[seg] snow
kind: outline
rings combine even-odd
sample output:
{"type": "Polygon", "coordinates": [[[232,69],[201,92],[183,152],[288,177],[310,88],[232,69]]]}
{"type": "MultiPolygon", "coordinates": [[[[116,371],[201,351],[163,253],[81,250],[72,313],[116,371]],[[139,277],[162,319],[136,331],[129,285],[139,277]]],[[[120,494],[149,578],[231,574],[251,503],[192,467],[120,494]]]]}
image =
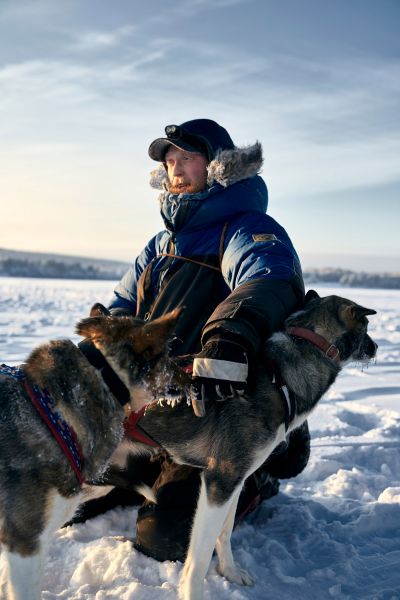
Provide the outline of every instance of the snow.
{"type": "MultiPolygon", "coordinates": [[[[377,362],[366,366],[352,364],[346,367],[310,418],[312,437],[312,454],[306,470],[297,478],[281,482],[280,494],[266,502],[234,532],[232,543],[235,558],[255,577],[254,587],[243,588],[228,582],[216,574],[214,558],[206,580],[205,595],[206,600],[263,600],[277,597],[281,600],[400,600],[400,450],[400,291],[336,288],[318,286],[317,290],[323,295],[333,293],[350,298],[379,312],[370,319],[370,333],[379,345],[377,362]]],[[[43,600],[90,600],[116,599],[123,600],[171,600],[176,598],[176,588],[182,564],[170,562],[159,563],[138,553],[132,546],[137,508],[118,508],[83,524],[72,526],[58,531],[50,549],[45,567],[43,600]]],[[[36,344],[51,338],[62,337],[79,338],[73,333],[75,322],[88,314],[91,304],[97,301],[107,304],[114,285],[110,282],[0,278],[0,362],[19,364],[36,344]]],[[[0,555],[0,588],[5,578],[4,563],[0,555]]]]}

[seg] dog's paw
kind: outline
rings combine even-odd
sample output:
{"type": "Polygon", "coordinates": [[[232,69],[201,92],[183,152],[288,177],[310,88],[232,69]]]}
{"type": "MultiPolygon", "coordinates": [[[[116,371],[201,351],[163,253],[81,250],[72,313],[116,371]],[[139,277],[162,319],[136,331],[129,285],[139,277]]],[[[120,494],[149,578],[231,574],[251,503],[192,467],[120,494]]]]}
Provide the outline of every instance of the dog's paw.
{"type": "Polygon", "coordinates": [[[247,571],[235,564],[233,567],[226,568],[222,570],[221,567],[217,567],[218,573],[229,581],[237,584],[243,586],[250,586],[254,584],[254,580],[247,571]]]}

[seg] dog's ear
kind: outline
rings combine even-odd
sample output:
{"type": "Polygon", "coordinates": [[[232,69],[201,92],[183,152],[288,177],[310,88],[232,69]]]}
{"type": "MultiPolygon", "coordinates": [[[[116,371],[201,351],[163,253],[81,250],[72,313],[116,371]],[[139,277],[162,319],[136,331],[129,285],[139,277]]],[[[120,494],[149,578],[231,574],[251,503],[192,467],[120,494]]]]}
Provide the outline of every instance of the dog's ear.
{"type": "Polygon", "coordinates": [[[319,294],[314,290],[308,290],[305,296],[304,302],[304,306],[305,305],[313,300],[317,298],[320,298],[319,294]]]}
{"type": "Polygon", "coordinates": [[[87,318],[86,318],[77,323],[75,331],[79,335],[83,337],[92,339],[99,336],[102,333],[104,320],[104,316],[92,316],[87,318]]]}
{"type": "Polygon", "coordinates": [[[345,316],[352,321],[361,321],[365,317],[369,315],[373,315],[377,314],[375,310],[366,308],[361,306],[357,304],[351,304],[345,308],[345,316]]]}
{"type": "Polygon", "coordinates": [[[356,305],[355,310],[355,312],[358,318],[361,318],[366,316],[373,315],[378,314],[376,313],[378,312],[373,309],[366,308],[358,305],[356,305]]]}
{"type": "Polygon", "coordinates": [[[142,354],[145,359],[150,359],[163,351],[167,343],[167,342],[175,328],[178,319],[183,309],[181,308],[176,308],[176,309],[156,319],[145,324],[140,333],[140,340],[138,339],[135,345],[135,349],[142,354]]]}
{"type": "Polygon", "coordinates": [[[95,303],[92,307],[90,311],[90,317],[105,316],[110,316],[111,314],[109,310],[100,303],[95,303]]]}
{"type": "Polygon", "coordinates": [[[94,343],[98,342],[125,341],[133,345],[133,348],[136,353],[142,355],[147,361],[163,351],[181,313],[182,309],[178,308],[148,323],[139,322],[133,323],[134,319],[123,317],[113,318],[113,316],[106,318],[104,315],[100,316],[94,316],[81,320],[76,327],[76,332],[83,337],[90,338],[94,343]]]}

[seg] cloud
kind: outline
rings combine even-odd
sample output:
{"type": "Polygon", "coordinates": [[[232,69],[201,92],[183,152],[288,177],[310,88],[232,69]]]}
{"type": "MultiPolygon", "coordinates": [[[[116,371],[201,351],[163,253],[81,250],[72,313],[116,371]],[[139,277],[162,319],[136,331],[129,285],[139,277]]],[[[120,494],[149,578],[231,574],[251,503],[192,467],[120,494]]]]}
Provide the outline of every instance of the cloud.
{"type": "Polygon", "coordinates": [[[8,117],[0,122],[3,140],[32,141],[35,137],[50,144],[56,141],[97,145],[100,136],[114,143],[127,144],[134,137],[138,146],[131,152],[143,153],[146,138],[157,134],[168,120],[184,120],[200,115],[220,120],[230,131],[237,143],[251,143],[257,138],[263,142],[267,159],[265,169],[268,178],[282,199],[298,194],[320,194],[398,180],[400,170],[400,128],[398,114],[400,87],[400,61],[393,59],[380,60],[338,59],[329,61],[304,59],[282,54],[259,55],[219,41],[191,39],[188,34],[177,37],[157,36],[149,37],[146,29],[133,36],[132,26],[128,25],[107,32],[93,31],[76,39],[87,49],[104,48],[99,58],[92,53],[72,54],[50,60],[31,60],[7,65],[0,70],[0,106],[8,117]],[[118,45],[118,55],[109,52],[118,45]]]}
{"type": "Polygon", "coordinates": [[[76,41],[71,46],[71,50],[78,51],[87,51],[94,52],[109,49],[118,45],[127,38],[131,37],[137,28],[132,25],[125,25],[114,30],[108,31],[91,31],[80,34],[76,36],[76,41]]]}
{"type": "Polygon", "coordinates": [[[185,18],[193,17],[203,12],[212,10],[214,11],[244,4],[248,5],[252,0],[180,0],[173,3],[167,3],[165,8],[151,18],[151,22],[155,23],[158,22],[167,23],[175,21],[178,18],[185,18]]]}
{"type": "MultiPolygon", "coordinates": [[[[59,101],[75,104],[83,104],[96,98],[100,102],[104,97],[117,99],[121,96],[129,95],[132,91],[132,85],[140,81],[145,82],[151,77],[148,72],[151,66],[155,66],[164,61],[173,43],[167,40],[153,40],[145,46],[131,49],[129,58],[118,58],[114,60],[110,57],[97,60],[85,60],[70,57],[48,60],[44,59],[28,60],[16,63],[10,63],[0,68],[0,81],[2,88],[2,94],[0,98],[0,107],[26,107],[26,97],[29,96],[31,104],[29,110],[33,109],[36,99],[45,103],[59,101]]],[[[117,44],[118,32],[110,33],[110,43],[112,38],[117,44]]],[[[54,104],[54,111],[58,107],[54,104]]]]}
{"type": "Polygon", "coordinates": [[[0,106],[18,112],[22,108],[27,116],[37,108],[37,102],[45,104],[52,104],[55,110],[56,103],[62,100],[72,103],[81,103],[93,98],[90,83],[97,75],[93,70],[81,64],[62,62],[54,60],[49,61],[43,60],[34,60],[8,65],[0,69],[0,80],[2,88],[2,96],[0,100],[0,106]],[[26,101],[28,97],[30,104],[29,110],[26,110],[26,101]]]}
{"type": "Polygon", "coordinates": [[[306,61],[293,61],[292,69],[301,75],[302,82],[300,86],[296,84],[292,87],[288,81],[282,81],[283,85],[276,86],[277,95],[276,104],[282,116],[288,119],[295,131],[297,131],[296,121],[317,141],[323,144],[351,138],[355,140],[372,134],[379,136],[386,132],[391,133],[395,130],[399,131],[398,108],[400,96],[400,60],[349,60],[343,61],[333,61],[326,63],[316,61],[311,65],[306,61]]]}

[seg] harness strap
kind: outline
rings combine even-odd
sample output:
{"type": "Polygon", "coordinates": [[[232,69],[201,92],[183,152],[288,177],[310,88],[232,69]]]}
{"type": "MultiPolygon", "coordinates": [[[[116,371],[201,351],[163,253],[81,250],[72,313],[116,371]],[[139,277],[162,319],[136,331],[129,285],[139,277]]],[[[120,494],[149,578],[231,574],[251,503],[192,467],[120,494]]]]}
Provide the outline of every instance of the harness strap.
{"type": "Polygon", "coordinates": [[[46,390],[41,390],[35,385],[31,387],[26,378],[23,381],[24,387],[32,403],[56,440],[69,462],[81,486],[85,482],[82,473],[83,458],[81,448],[74,431],[58,414],[53,411],[50,405],[54,401],[46,390]]]}
{"type": "Polygon", "coordinates": [[[92,341],[88,339],[84,339],[78,343],[78,347],[90,364],[101,373],[103,379],[110,391],[118,401],[121,406],[126,405],[130,400],[130,394],[128,389],[112,368],[103,355],[95,346],[92,341]]]}
{"type": "Polygon", "coordinates": [[[149,403],[142,407],[139,411],[135,412],[131,412],[128,417],[124,420],[123,425],[125,435],[135,441],[157,448],[161,448],[161,445],[154,440],[151,436],[149,436],[139,424],[140,419],[142,418],[146,410],[151,403],[149,403]]]}
{"type": "Polygon", "coordinates": [[[187,262],[193,263],[198,265],[204,267],[211,269],[218,272],[222,272],[221,271],[220,267],[216,267],[203,262],[192,259],[178,255],[167,253],[160,253],[162,254],[157,254],[156,258],[161,257],[168,257],[181,260],[187,262]]]}
{"type": "Polygon", "coordinates": [[[58,413],[53,410],[54,401],[47,390],[39,388],[36,384],[30,385],[27,379],[26,375],[21,367],[13,367],[3,364],[0,367],[0,374],[14,378],[22,384],[31,402],[50,431],[68,460],[81,486],[85,482],[82,474],[83,456],[80,444],[74,431],[58,413]]]}
{"type": "Polygon", "coordinates": [[[289,390],[278,366],[274,360],[268,359],[266,365],[272,382],[275,386],[281,397],[285,408],[285,431],[287,431],[291,421],[292,421],[296,414],[297,406],[295,395],[289,390]]]}
{"type": "Polygon", "coordinates": [[[224,246],[225,238],[227,230],[229,223],[229,221],[225,221],[221,234],[219,246],[219,259],[220,267],[222,264],[223,257],[224,251],[224,246]]]}
{"type": "Polygon", "coordinates": [[[220,238],[219,245],[219,267],[216,267],[203,262],[192,259],[182,256],[171,253],[163,253],[157,254],[156,258],[161,257],[167,257],[177,259],[196,264],[200,266],[208,268],[221,273],[221,267],[224,251],[224,245],[227,229],[230,221],[226,221],[223,226],[220,238]]]}
{"type": "MultiPolygon", "coordinates": [[[[109,388],[111,392],[122,406],[126,405],[130,399],[129,391],[124,384],[110,366],[100,351],[94,345],[90,340],[83,340],[78,345],[80,349],[92,366],[99,370],[106,384],[109,388]]],[[[145,433],[144,429],[138,424],[143,415],[144,415],[149,403],[136,412],[131,412],[123,422],[124,433],[133,440],[154,447],[161,447],[155,440],[145,433]]],[[[145,363],[146,368],[150,368],[154,362],[158,360],[160,356],[156,356],[152,360],[145,363]]]]}

